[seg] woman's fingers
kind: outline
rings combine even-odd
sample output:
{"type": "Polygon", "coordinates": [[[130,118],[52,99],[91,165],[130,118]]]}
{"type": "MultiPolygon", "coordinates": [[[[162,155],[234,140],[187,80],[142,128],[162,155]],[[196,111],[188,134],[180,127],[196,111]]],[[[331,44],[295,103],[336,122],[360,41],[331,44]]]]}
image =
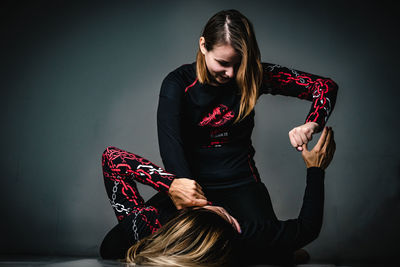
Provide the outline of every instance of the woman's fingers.
{"type": "Polygon", "coordinates": [[[195,180],[195,184],[196,188],[200,189],[201,191],[202,189],[202,188],[200,184],[198,184],[195,180]]]}
{"type": "Polygon", "coordinates": [[[302,143],[298,145],[301,146],[303,144],[309,143],[308,142],[309,140],[305,132],[300,132],[299,135],[300,138],[302,143]]]}
{"type": "Polygon", "coordinates": [[[313,139],[312,138],[313,133],[317,131],[319,126],[317,123],[313,122],[308,122],[304,124],[294,128],[289,132],[289,137],[291,145],[299,151],[303,151],[303,144],[306,144],[313,139]]]}
{"type": "Polygon", "coordinates": [[[205,196],[205,195],[200,185],[196,184],[199,186],[196,186],[195,190],[197,191],[195,192],[199,192],[197,193],[203,196],[205,196]]]}
{"type": "Polygon", "coordinates": [[[222,207],[218,206],[214,206],[206,205],[207,206],[203,206],[203,208],[211,210],[218,214],[220,216],[230,224],[231,224],[234,229],[239,233],[242,233],[240,225],[236,219],[232,216],[222,207]]]}
{"type": "Polygon", "coordinates": [[[204,206],[208,204],[208,203],[207,199],[203,198],[205,199],[197,199],[194,201],[192,206],[204,206]]]}
{"type": "Polygon", "coordinates": [[[317,124],[311,123],[307,123],[305,124],[297,127],[293,129],[289,132],[289,138],[291,143],[293,147],[298,148],[296,149],[300,151],[303,150],[302,146],[304,145],[302,144],[307,144],[311,139],[312,141],[312,135],[317,124]]]}
{"type": "Polygon", "coordinates": [[[299,133],[297,134],[293,134],[293,138],[292,136],[293,141],[291,141],[292,145],[294,144],[294,146],[298,151],[302,151],[303,150],[302,146],[303,144],[307,144],[309,140],[308,140],[307,136],[303,133],[299,133]]]}
{"type": "Polygon", "coordinates": [[[335,152],[336,148],[336,144],[334,138],[334,133],[332,129],[330,129],[329,135],[328,135],[326,143],[327,143],[326,149],[329,156],[330,157],[332,158],[335,152]]]}
{"type": "Polygon", "coordinates": [[[290,143],[291,141],[292,146],[296,148],[302,145],[303,143],[301,138],[297,131],[294,131],[289,134],[290,138],[290,143]]]}
{"type": "Polygon", "coordinates": [[[206,199],[206,197],[204,196],[205,195],[198,192],[197,191],[194,195],[193,193],[193,197],[199,199],[206,199]]]}
{"type": "Polygon", "coordinates": [[[239,232],[237,233],[242,233],[241,228],[237,220],[235,220],[237,219],[231,216],[233,220],[234,223],[233,224],[234,228],[239,232]]]}
{"type": "Polygon", "coordinates": [[[327,138],[328,129],[329,128],[325,127],[317,143],[313,149],[313,150],[320,151],[324,144],[325,144],[326,136],[327,138]]]}
{"type": "Polygon", "coordinates": [[[334,135],[333,131],[331,127],[325,127],[317,143],[311,151],[303,151],[302,155],[307,167],[319,167],[325,170],[329,165],[333,157],[336,147],[333,134],[334,135]]]}
{"type": "Polygon", "coordinates": [[[208,203],[207,199],[203,196],[195,197],[188,197],[184,196],[178,203],[179,203],[180,208],[190,207],[197,206],[204,206],[208,204],[208,203]]]}
{"type": "Polygon", "coordinates": [[[327,127],[327,132],[325,142],[323,143],[322,150],[325,151],[332,145],[331,142],[332,131],[330,127],[327,127]]]}
{"type": "Polygon", "coordinates": [[[172,183],[168,192],[176,207],[179,209],[192,206],[203,206],[207,204],[207,200],[201,187],[197,182],[191,179],[183,178],[176,178],[172,183]]]}
{"type": "Polygon", "coordinates": [[[239,224],[237,220],[232,216],[222,207],[218,207],[219,211],[224,214],[228,222],[235,228],[238,233],[241,233],[241,229],[239,224]]]}

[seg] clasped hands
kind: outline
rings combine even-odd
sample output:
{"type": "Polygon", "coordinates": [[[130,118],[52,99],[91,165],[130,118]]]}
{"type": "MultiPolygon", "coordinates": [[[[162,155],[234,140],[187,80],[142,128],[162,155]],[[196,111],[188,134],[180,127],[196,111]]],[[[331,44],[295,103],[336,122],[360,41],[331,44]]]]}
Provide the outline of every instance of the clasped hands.
{"type": "Polygon", "coordinates": [[[317,132],[318,132],[319,128],[318,124],[314,122],[308,122],[304,124],[294,128],[288,133],[291,145],[299,151],[302,151],[303,147],[302,146],[312,140],[312,135],[317,132]]]}

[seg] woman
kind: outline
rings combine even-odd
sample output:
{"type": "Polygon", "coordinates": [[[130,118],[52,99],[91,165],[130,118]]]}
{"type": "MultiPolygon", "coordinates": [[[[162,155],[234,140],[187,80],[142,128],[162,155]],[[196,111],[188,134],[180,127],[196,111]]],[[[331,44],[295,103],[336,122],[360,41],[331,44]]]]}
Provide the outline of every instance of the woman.
{"type": "Polygon", "coordinates": [[[187,208],[177,211],[171,201],[158,201],[154,198],[145,204],[137,189],[135,181],[150,185],[161,193],[165,194],[175,176],[166,172],[149,161],[139,156],[114,147],[109,147],[103,152],[102,161],[104,181],[107,192],[119,222],[107,235],[102,244],[100,252],[102,257],[106,259],[117,259],[126,257],[127,262],[155,266],[243,266],[248,263],[284,263],[291,264],[293,259],[292,254],[295,250],[309,243],[318,236],[322,222],[324,195],[324,172],[333,157],[335,146],[332,129],[325,128],[323,133],[314,149],[310,151],[303,145],[304,150],[302,154],[307,167],[307,182],[302,209],[298,218],[293,220],[283,221],[266,217],[254,227],[243,221],[239,223],[221,207],[210,206],[187,208]],[[242,236],[241,225],[247,228],[256,228],[252,236],[242,236]]]}
{"type": "MultiPolygon", "coordinates": [[[[162,84],[159,100],[157,123],[160,152],[166,171],[173,173],[177,176],[171,184],[168,193],[177,209],[193,206],[204,206],[209,202],[225,208],[233,217],[247,222],[254,227],[242,229],[244,236],[251,236],[255,234],[257,224],[266,218],[276,219],[267,190],[261,180],[253,159],[255,152],[250,139],[254,125],[254,107],[258,98],[263,94],[278,94],[296,97],[312,101],[310,112],[306,117],[305,123],[291,130],[289,136],[292,146],[298,150],[302,150],[302,145],[307,144],[314,134],[323,128],[334,106],[338,88],[333,80],[268,63],[261,63],[259,50],[252,25],[248,19],[236,10],[219,11],[207,22],[200,38],[196,62],[181,66],[167,75],[162,84]]],[[[165,194],[159,194],[159,198],[169,199],[165,194]]]]}
{"type": "MultiPolygon", "coordinates": [[[[176,176],[165,171],[148,160],[137,155],[114,147],[107,147],[102,156],[103,177],[107,193],[118,220],[119,224],[108,233],[102,244],[100,254],[104,259],[119,259],[124,258],[129,247],[146,237],[155,233],[164,225],[163,229],[159,234],[172,229],[171,226],[179,222],[178,229],[182,230],[196,236],[207,235],[217,232],[215,239],[231,237],[233,231],[241,232],[239,223],[221,207],[209,206],[190,208],[178,211],[171,201],[165,201],[156,197],[145,203],[137,189],[136,182],[149,185],[161,193],[166,194],[172,181],[176,176]]],[[[229,248],[225,242],[218,247],[217,251],[221,251],[225,247],[229,248]]],[[[161,243],[170,242],[168,238],[161,243]]],[[[185,235],[180,231],[179,236],[185,235]]],[[[167,246],[160,246],[165,250],[167,246]]],[[[226,259],[226,255],[220,258],[226,259]]]]}
{"type": "MultiPolygon", "coordinates": [[[[291,130],[289,134],[291,145],[299,150],[312,138],[312,134],[323,128],[334,106],[338,86],[329,79],[267,63],[261,63],[259,50],[251,22],[236,10],[218,12],[207,22],[199,41],[199,49],[195,63],[182,66],[172,72],[164,79],[160,94],[158,113],[158,130],[160,151],[166,171],[177,176],[154,186],[162,191],[148,202],[169,206],[162,210],[181,209],[193,206],[205,206],[210,203],[224,208],[235,218],[243,223],[241,237],[250,239],[257,235],[260,226],[264,225],[266,220],[277,221],[267,190],[261,180],[253,159],[255,151],[251,143],[251,135],[254,124],[254,107],[259,96],[266,93],[294,96],[312,101],[311,109],[306,118],[306,123],[291,130]]],[[[123,207],[116,206],[123,211],[123,207]]]]}

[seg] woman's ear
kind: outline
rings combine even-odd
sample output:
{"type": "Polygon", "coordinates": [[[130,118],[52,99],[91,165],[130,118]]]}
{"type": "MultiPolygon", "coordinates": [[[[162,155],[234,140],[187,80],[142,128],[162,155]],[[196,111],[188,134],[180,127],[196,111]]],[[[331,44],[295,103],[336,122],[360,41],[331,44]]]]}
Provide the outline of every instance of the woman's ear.
{"type": "Polygon", "coordinates": [[[205,55],[207,51],[206,47],[205,46],[205,39],[202,35],[199,40],[199,47],[203,55],[205,55]]]}

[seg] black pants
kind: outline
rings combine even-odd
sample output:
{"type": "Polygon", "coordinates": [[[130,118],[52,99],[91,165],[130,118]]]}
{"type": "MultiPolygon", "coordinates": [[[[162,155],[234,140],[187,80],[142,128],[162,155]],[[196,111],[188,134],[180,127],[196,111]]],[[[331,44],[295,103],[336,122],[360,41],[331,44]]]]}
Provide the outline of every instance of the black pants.
{"type": "MultiPolygon", "coordinates": [[[[104,259],[124,259],[127,251],[132,245],[131,241],[128,239],[127,234],[125,229],[121,223],[120,223],[115,226],[108,232],[104,238],[100,247],[100,256],[104,259]]],[[[160,213],[164,213],[171,214],[171,216],[176,213],[176,209],[171,199],[165,194],[160,192],[156,194],[150,199],[146,202],[146,206],[153,206],[157,208],[160,213]]]]}
{"type": "MultiPolygon", "coordinates": [[[[265,220],[276,220],[268,192],[263,183],[257,182],[236,188],[222,189],[217,189],[210,190],[202,188],[208,200],[214,205],[224,207],[231,215],[237,219],[242,228],[242,233],[241,237],[245,238],[253,235],[258,226],[262,224],[265,220]]],[[[120,223],[118,224],[108,232],[101,245],[100,252],[102,258],[109,259],[119,259],[124,258],[127,250],[132,245],[128,240],[127,235],[120,223]]],[[[146,205],[150,205],[156,207],[160,212],[174,214],[176,209],[171,199],[164,193],[159,192],[146,202],[146,205]]]]}

